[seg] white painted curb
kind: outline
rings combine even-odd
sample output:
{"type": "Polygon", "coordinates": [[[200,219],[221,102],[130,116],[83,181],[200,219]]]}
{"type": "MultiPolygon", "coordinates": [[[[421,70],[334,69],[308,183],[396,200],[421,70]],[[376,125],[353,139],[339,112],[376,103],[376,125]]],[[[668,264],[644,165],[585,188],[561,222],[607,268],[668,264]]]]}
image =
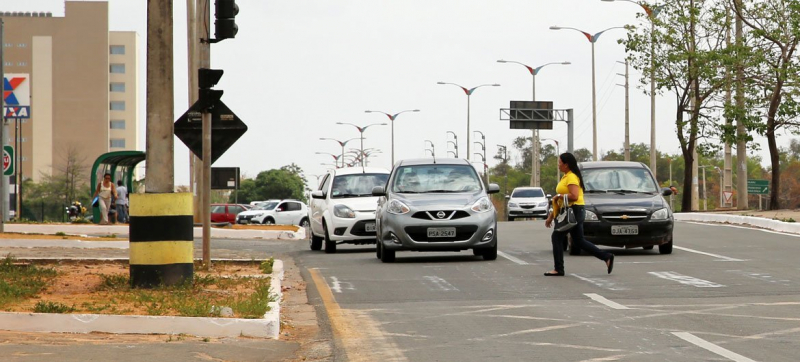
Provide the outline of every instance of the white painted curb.
{"type": "Polygon", "coordinates": [[[800,234],[800,224],[796,223],[791,223],[759,217],[746,216],[722,214],[694,213],[674,213],[675,220],[684,221],[705,222],[724,223],[736,225],[751,226],[776,231],[790,233],[800,234]]]}
{"type": "MultiPolygon", "coordinates": [[[[54,234],[61,232],[72,235],[108,234],[129,235],[129,225],[94,225],[76,224],[72,225],[68,224],[5,224],[5,231],[10,232],[25,233],[54,234]]],[[[279,240],[302,240],[306,238],[305,228],[298,228],[297,232],[281,230],[239,230],[219,228],[211,228],[211,238],[233,238],[252,239],[279,240]]],[[[202,227],[193,227],[193,237],[202,237],[202,227]]]]}
{"type": "Polygon", "coordinates": [[[84,333],[98,332],[120,334],[184,334],[202,337],[237,337],[242,336],[278,339],[280,332],[280,302],[282,298],[281,282],[284,276],[284,269],[282,260],[274,260],[271,284],[272,293],[277,294],[277,301],[269,303],[270,309],[262,319],[217,318],[159,316],[136,316],[85,314],[57,314],[0,312],[0,329],[12,331],[37,332],[84,333]]]}

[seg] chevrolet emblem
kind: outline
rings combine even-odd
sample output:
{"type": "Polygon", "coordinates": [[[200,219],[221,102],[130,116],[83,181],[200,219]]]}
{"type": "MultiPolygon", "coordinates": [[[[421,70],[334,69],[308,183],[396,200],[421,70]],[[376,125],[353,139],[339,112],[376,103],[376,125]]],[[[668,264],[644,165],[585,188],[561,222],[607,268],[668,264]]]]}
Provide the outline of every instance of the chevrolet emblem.
{"type": "Polygon", "coordinates": [[[621,218],[622,220],[626,220],[630,217],[627,215],[622,215],[621,218]]]}

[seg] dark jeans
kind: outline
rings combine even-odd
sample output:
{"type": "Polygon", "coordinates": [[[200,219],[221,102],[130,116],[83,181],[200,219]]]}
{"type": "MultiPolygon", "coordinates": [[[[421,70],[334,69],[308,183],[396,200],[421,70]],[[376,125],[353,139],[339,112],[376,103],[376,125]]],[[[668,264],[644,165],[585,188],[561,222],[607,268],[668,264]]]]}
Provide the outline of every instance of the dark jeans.
{"type": "Polygon", "coordinates": [[[585,239],[583,231],[583,225],[585,218],[585,210],[584,206],[573,205],[572,207],[578,224],[566,232],[561,232],[554,230],[551,238],[553,249],[555,268],[556,272],[564,273],[564,263],[563,258],[564,246],[567,242],[567,235],[572,235],[572,247],[576,247],[589,253],[599,259],[605,261],[610,258],[611,253],[602,251],[596,246],[585,239]]]}

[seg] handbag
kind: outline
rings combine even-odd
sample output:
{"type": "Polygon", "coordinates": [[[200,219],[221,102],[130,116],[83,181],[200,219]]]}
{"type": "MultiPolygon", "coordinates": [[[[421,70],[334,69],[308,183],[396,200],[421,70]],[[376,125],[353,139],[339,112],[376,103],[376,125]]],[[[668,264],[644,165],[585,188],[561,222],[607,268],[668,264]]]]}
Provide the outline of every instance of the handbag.
{"type": "Polygon", "coordinates": [[[564,193],[563,197],[562,206],[559,210],[559,212],[555,219],[555,225],[554,227],[556,231],[563,232],[567,231],[577,225],[577,220],[574,213],[573,209],[569,205],[568,199],[568,195],[564,193]]]}
{"type": "Polygon", "coordinates": [[[98,207],[99,205],[99,196],[96,196],[93,200],[91,205],[93,206],[91,207],[98,207]]]}

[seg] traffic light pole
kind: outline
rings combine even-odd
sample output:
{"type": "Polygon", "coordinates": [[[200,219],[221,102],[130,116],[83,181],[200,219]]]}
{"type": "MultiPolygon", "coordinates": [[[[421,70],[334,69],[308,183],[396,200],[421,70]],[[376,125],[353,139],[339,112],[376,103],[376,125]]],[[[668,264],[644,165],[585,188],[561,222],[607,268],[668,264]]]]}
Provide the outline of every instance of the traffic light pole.
{"type": "MultiPolygon", "coordinates": [[[[202,249],[203,264],[204,268],[210,269],[211,265],[210,246],[210,185],[211,163],[211,115],[207,109],[202,114],[202,127],[203,155],[200,169],[202,170],[200,180],[201,187],[202,213],[202,249]]],[[[199,50],[199,68],[210,69],[210,44],[207,40],[211,38],[210,29],[202,24],[210,24],[210,6],[202,6],[197,9],[203,9],[197,12],[202,17],[196,22],[198,33],[206,40],[201,41],[196,38],[195,41],[200,41],[199,50]]],[[[195,75],[199,71],[195,68],[195,75]]]]}

